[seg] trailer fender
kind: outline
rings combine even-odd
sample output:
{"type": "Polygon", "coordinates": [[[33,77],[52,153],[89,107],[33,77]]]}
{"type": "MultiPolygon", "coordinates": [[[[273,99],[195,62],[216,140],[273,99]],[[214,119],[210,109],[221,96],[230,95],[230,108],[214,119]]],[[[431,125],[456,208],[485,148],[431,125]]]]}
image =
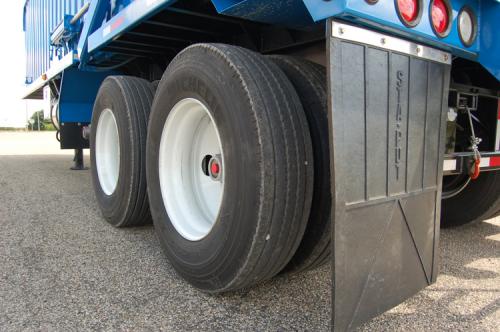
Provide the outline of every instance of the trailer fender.
{"type": "Polygon", "coordinates": [[[80,71],[73,67],[67,69],[62,73],[62,77],[59,96],[59,122],[61,125],[61,149],[72,149],[89,148],[88,141],[82,137],[82,128],[91,122],[94,103],[96,99],[99,88],[104,79],[115,73],[111,72],[86,72],[80,71]]]}

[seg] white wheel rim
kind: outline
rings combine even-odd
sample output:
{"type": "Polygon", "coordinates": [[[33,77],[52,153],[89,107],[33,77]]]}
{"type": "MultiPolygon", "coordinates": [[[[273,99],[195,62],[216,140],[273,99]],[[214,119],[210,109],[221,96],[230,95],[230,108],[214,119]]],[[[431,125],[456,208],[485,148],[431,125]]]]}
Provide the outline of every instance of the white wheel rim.
{"type": "Polygon", "coordinates": [[[120,160],[120,153],[119,136],[117,124],[114,114],[110,109],[105,109],[101,114],[98,121],[96,132],[95,145],[96,167],[99,181],[101,188],[106,195],[112,195],[115,191],[118,183],[120,160]]]}
{"type": "Polygon", "coordinates": [[[175,105],[168,116],[162,133],[159,152],[159,176],[161,192],[164,204],[170,220],[177,231],[181,236],[190,241],[199,241],[208,235],[212,229],[217,219],[222,201],[224,186],[224,161],[220,136],[212,116],[206,107],[198,99],[188,98],[182,100],[175,105]],[[219,173],[207,172],[206,161],[209,159],[218,166],[219,173]]]}

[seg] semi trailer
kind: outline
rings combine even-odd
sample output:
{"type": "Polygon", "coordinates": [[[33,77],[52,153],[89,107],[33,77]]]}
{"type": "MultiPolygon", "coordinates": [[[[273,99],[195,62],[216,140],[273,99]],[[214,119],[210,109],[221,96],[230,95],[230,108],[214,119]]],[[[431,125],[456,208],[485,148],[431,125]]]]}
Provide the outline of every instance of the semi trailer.
{"type": "Polygon", "coordinates": [[[90,171],[97,201],[104,219],[115,227],[129,227],[153,223],[163,251],[171,265],[190,285],[210,294],[245,289],[280,274],[300,273],[331,263],[332,331],[348,331],[400,303],[435,281],[439,273],[438,248],[440,227],[460,226],[490,218],[500,214],[500,1],[485,0],[26,0],[24,11],[27,62],[25,99],[44,99],[56,127],[61,149],[75,149],[75,171],[84,168],[83,150],[90,149],[90,171]]]}

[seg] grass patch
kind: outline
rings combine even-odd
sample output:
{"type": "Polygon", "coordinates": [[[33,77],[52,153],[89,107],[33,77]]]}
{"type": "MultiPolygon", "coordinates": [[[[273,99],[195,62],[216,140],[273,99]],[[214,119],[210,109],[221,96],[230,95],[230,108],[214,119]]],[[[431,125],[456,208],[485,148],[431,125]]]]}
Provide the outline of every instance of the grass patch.
{"type": "Polygon", "coordinates": [[[0,127],[0,131],[18,132],[23,132],[27,131],[26,128],[20,128],[4,127],[0,127]]]}

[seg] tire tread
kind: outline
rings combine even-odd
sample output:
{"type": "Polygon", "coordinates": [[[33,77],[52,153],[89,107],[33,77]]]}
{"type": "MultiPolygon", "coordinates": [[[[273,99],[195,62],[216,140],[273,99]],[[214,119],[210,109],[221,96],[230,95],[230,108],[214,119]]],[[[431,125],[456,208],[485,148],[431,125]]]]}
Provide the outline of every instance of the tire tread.
{"type": "MultiPolygon", "coordinates": [[[[131,142],[128,153],[132,167],[129,186],[124,195],[116,198],[124,202],[124,210],[116,212],[105,218],[116,227],[124,227],[139,226],[151,223],[152,220],[149,208],[146,179],[146,145],[147,131],[149,116],[154,95],[154,91],[150,82],[140,78],[129,76],[109,76],[104,82],[111,90],[119,93],[119,97],[123,100],[125,107],[119,110],[112,110],[115,112],[122,112],[114,116],[126,116],[128,125],[128,129],[129,138],[131,142]]],[[[99,186],[98,181],[94,181],[95,187],[99,186]]]]}

